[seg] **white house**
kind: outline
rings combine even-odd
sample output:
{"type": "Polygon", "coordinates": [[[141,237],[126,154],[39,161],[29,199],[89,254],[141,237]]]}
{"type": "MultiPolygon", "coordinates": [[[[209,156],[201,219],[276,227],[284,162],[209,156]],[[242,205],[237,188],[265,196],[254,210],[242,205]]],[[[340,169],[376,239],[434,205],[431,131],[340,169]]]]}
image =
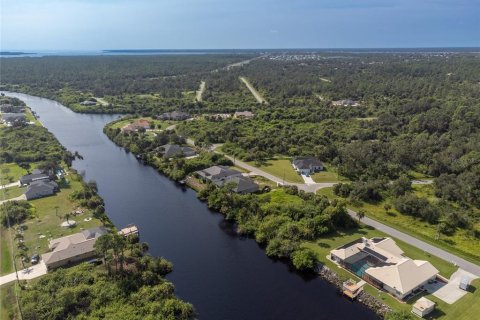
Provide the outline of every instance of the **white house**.
{"type": "Polygon", "coordinates": [[[292,164],[293,168],[298,172],[303,175],[307,175],[307,176],[315,172],[322,171],[323,169],[323,163],[319,160],[313,157],[297,157],[293,159],[292,164]]]}

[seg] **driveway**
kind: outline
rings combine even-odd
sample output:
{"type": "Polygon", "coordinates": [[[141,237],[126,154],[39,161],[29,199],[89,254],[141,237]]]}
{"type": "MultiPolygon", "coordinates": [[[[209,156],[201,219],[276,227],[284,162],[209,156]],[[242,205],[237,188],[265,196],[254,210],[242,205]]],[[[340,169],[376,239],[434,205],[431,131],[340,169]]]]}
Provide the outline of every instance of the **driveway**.
{"type": "Polygon", "coordinates": [[[307,176],[302,174],[301,176],[303,179],[305,183],[305,184],[310,185],[317,183],[312,179],[312,177],[311,176],[307,176]]]}
{"type": "Polygon", "coordinates": [[[9,201],[22,200],[26,200],[26,198],[25,194],[23,194],[15,198],[8,199],[1,201],[0,200],[0,204],[2,204],[9,201]]]}
{"type": "Polygon", "coordinates": [[[16,182],[5,185],[0,185],[0,189],[8,188],[18,186],[20,186],[20,182],[18,181],[16,181],[16,182]]]}
{"type": "Polygon", "coordinates": [[[449,304],[453,304],[468,293],[458,287],[463,277],[466,276],[472,280],[478,278],[478,277],[469,272],[466,271],[459,268],[456,272],[452,274],[448,283],[446,284],[439,283],[435,284],[430,284],[426,286],[427,291],[432,294],[436,297],[440,299],[449,304]]]}
{"type": "MultiPolygon", "coordinates": [[[[28,280],[36,278],[43,275],[47,274],[47,268],[44,262],[40,261],[38,264],[28,268],[21,270],[18,271],[18,276],[19,280],[28,280]]],[[[4,276],[0,277],[0,286],[7,283],[12,282],[16,280],[16,273],[14,272],[15,273],[8,274],[4,276]]]]}

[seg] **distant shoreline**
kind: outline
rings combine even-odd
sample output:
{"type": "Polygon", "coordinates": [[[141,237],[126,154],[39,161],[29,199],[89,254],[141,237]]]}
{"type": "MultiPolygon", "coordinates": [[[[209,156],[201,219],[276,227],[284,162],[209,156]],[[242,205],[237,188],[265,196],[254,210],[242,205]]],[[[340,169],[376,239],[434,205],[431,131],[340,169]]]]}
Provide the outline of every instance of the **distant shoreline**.
{"type": "Polygon", "coordinates": [[[157,55],[189,55],[212,54],[261,54],[272,53],[295,54],[303,53],[314,54],[326,53],[373,54],[390,53],[409,54],[422,53],[426,54],[431,53],[480,53],[480,47],[419,47],[417,48],[278,48],[274,48],[226,49],[115,49],[93,50],[48,50],[20,51],[10,50],[12,51],[0,51],[0,58],[27,57],[41,57],[64,56],[105,56],[126,55],[135,56],[148,55],[152,56],[157,55]]]}
{"type": "Polygon", "coordinates": [[[9,56],[26,55],[33,55],[37,53],[29,52],[11,51],[0,51],[0,56],[9,56]]]}

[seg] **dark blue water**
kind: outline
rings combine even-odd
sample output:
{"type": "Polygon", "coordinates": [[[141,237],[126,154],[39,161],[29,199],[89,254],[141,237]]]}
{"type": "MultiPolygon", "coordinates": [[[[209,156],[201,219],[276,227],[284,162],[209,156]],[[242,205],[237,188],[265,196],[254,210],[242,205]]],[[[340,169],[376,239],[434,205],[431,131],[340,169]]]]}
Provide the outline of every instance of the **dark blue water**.
{"type": "Polygon", "coordinates": [[[168,278],[175,284],[178,295],[183,299],[193,303],[201,319],[223,320],[266,319],[377,319],[373,313],[358,303],[353,303],[341,297],[333,287],[320,279],[306,280],[296,273],[290,271],[288,265],[269,259],[254,240],[238,238],[229,224],[224,221],[221,215],[211,212],[196,196],[195,192],[189,189],[184,191],[152,168],[141,164],[134,157],[112,143],[102,132],[103,126],[117,117],[112,115],[98,115],[76,114],[55,101],[21,94],[8,94],[23,100],[40,115],[40,120],[70,151],[78,151],[85,159],[73,163],[78,172],[84,172],[87,180],[92,179],[97,181],[100,195],[104,198],[109,217],[118,228],[134,222],[139,227],[142,241],[148,241],[152,255],[163,256],[174,263],[174,271],[168,278]]]}

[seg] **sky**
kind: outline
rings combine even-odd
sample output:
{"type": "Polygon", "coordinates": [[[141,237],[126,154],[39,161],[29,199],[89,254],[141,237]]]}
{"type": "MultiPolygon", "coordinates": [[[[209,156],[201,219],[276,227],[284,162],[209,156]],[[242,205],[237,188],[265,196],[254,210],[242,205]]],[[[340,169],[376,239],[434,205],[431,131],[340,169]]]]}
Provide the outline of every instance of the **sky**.
{"type": "Polygon", "coordinates": [[[0,50],[79,50],[126,49],[224,49],[273,48],[390,48],[413,47],[480,47],[480,0],[222,0],[15,0],[0,0],[0,50]]]}

